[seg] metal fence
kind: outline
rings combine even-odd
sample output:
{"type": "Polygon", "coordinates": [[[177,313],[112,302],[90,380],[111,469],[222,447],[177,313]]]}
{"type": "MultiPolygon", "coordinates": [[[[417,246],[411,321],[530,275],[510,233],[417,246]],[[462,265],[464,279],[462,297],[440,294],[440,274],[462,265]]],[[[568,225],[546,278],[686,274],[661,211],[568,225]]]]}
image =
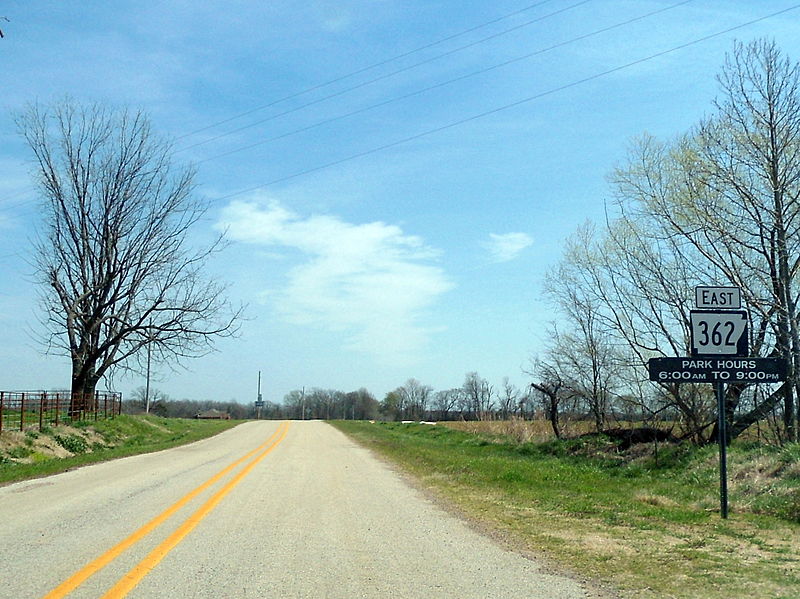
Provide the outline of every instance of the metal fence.
{"type": "Polygon", "coordinates": [[[61,423],[112,418],[121,413],[122,394],[115,392],[98,392],[84,396],[67,391],[0,391],[0,433],[4,430],[16,430],[23,431],[27,429],[36,428],[41,431],[45,426],[57,425],[61,423]]]}

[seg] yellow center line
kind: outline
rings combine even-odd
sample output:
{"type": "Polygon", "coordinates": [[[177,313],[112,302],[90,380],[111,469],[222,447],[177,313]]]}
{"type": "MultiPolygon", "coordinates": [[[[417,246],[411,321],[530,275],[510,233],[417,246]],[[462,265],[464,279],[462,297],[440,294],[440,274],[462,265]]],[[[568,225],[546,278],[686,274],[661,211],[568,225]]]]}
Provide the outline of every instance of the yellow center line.
{"type": "Polygon", "coordinates": [[[61,599],[71,592],[93,575],[110,563],[126,550],[137,543],[163,523],[198,495],[218,481],[236,467],[272,443],[275,438],[282,433],[280,427],[265,442],[232,463],[179,500],[159,515],[133,533],[128,537],[91,562],[75,573],[43,597],[42,599],[61,599]]]}
{"type": "Polygon", "coordinates": [[[246,477],[252,469],[270,453],[282,442],[288,432],[289,424],[284,422],[280,437],[269,447],[253,460],[197,510],[176,530],[166,539],[154,549],[138,564],[126,574],[101,599],[122,599],[156,566],[217,506],[222,499],[246,477]]]}

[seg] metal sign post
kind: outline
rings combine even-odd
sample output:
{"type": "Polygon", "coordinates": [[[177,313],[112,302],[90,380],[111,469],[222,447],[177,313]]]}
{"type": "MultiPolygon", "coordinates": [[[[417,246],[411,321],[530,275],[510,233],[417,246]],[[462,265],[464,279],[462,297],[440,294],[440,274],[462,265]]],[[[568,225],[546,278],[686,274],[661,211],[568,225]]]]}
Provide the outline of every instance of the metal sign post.
{"type": "Polygon", "coordinates": [[[720,514],[723,519],[727,519],[728,515],[727,463],[727,422],[725,406],[725,384],[718,381],[715,385],[718,415],[718,431],[719,453],[720,477],[720,514]]]}

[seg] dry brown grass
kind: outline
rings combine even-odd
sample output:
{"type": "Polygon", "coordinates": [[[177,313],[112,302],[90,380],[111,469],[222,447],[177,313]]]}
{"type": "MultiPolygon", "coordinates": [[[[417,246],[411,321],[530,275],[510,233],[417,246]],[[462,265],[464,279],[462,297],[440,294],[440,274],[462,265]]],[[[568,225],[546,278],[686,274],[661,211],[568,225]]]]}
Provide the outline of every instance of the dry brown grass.
{"type": "MultiPolygon", "coordinates": [[[[454,429],[473,434],[492,435],[508,437],[519,443],[536,442],[545,442],[556,438],[549,422],[545,420],[524,420],[520,418],[513,418],[508,420],[460,421],[450,421],[438,423],[454,429]]],[[[560,423],[562,436],[568,438],[594,432],[594,423],[584,420],[573,420],[565,419],[560,423]]],[[[639,423],[616,422],[614,426],[624,428],[637,426],[639,423]]]]}
{"type": "Polygon", "coordinates": [[[476,421],[460,421],[442,422],[441,424],[451,428],[472,434],[495,435],[499,437],[509,437],[518,443],[543,442],[553,438],[553,433],[548,423],[541,421],[530,421],[519,419],[512,419],[508,420],[476,421]]]}

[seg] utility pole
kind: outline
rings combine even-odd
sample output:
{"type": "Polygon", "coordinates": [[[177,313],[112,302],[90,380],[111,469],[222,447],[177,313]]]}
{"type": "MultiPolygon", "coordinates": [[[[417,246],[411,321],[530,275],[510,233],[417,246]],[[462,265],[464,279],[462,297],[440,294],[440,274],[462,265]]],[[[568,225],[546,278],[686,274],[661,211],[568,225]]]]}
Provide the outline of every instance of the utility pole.
{"type": "MultiPolygon", "coordinates": [[[[152,340],[150,337],[151,332],[148,327],[147,359],[146,374],[146,379],[145,398],[146,408],[145,412],[149,414],[150,408],[150,390],[151,368],[151,346],[152,340]]],[[[151,318],[149,325],[152,325],[152,320],[151,318]]]]}
{"type": "Polygon", "coordinates": [[[258,380],[257,401],[255,402],[256,412],[256,419],[261,419],[262,414],[263,402],[261,390],[261,372],[259,369],[258,374],[258,380]]]}

